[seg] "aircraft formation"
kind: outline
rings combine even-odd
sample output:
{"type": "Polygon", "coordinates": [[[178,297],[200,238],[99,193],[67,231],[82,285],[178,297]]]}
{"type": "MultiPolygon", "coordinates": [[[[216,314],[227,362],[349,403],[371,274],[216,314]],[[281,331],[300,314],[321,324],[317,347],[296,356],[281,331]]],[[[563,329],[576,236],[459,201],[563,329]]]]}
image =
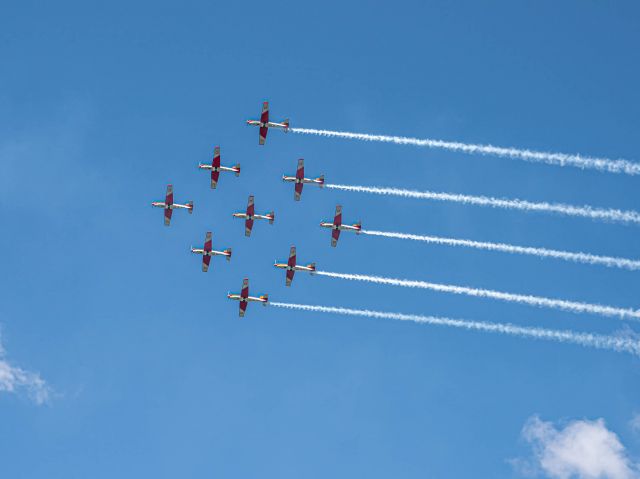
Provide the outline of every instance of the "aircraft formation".
{"type": "MultiPolygon", "coordinates": [[[[269,121],[269,104],[265,101],[263,105],[260,120],[246,120],[247,125],[259,127],[259,144],[264,147],[269,129],[281,129],[286,133],[291,126],[288,119],[279,123],[269,121]]],[[[241,171],[240,163],[233,166],[222,166],[221,161],[220,146],[215,146],[211,164],[199,164],[197,168],[210,171],[211,189],[216,189],[222,172],[232,172],[238,177],[241,171]]],[[[304,159],[299,159],[295,176],[283,175],[282,181],[294,183],[294,201],[300,201],[304,185],[309,184],[323,187],[325,182],[324,175],[314,178],[305,178],[304,159]]],[[[234,218],[244,219],[245,227],[245,236],[250,236],[256,220],[266,220],[272,226],[275,221],[275,211],[262,214],[255,213],[255,196],[249,195],[246,211],[233,213],[234,218]]],[[[337,204],[333,221],[320,223],[321,227],[331,229],[331,246],[336,248],[341,231],[352,231],[359,235],[362,229],[361,221],[351,225],[342,222],[342,206],[337,204]]],[[[189,214],[193,213],[194,207],[193,200],[183,204],[174,202],[174,194],[173,187],[170,183],[166,190],[165,200],[152,202],[151,206],[164,209],[164,226],[170,226],[173,210],[180,209],[186,209],[189,214]]],[[[230,262],[233,250],[229,248],[219,251],[213,249],[213,243],[212,232],[206,232],[203,248],[191,248],[191,253],[202,255],[202,272],[208,272],[212,256],[223,256],[230,262]]],[[[313,262],[306,265],[297,264],[296,246],[291,246],[289,257],[286,263],[275,262],[274,267],[286,270],[285,282],[287,286],[291,286],[296,271],[307,272],[314,275],[317,266],[313,262]]],[[[239,301],[239,316],[244,317],[249,302],[257,302],[267,306],[269,299],[268,294],[257,296],[249,296],[249,278],[244,278],[241,293],[228,293],[227,297],[232,300],[239,301]]]]}

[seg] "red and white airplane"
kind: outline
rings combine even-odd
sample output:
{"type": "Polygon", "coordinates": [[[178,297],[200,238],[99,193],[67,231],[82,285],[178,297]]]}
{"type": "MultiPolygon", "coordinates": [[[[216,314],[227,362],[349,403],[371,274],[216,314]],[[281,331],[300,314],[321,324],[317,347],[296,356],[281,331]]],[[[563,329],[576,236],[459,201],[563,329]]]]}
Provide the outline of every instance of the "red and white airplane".
{"type": "Polygon", "coordinates": [[[239,316],[242,317],[244,316],[249,302],[259,302],[266,306],[268,302],[268,296],[267,294],[256,297],[249,296],[249,291],[248,280],[246,277],[243,281],[242,289],[240,294],[236,294],[228,293],[227,297],[230,299],[239,301],[239,316]]]}
{"type": "Polygon", "coordinates": [[[261,215],[255,214],[254,201],[254,196],[250,194],[248,201],[248,205],[245,213],[233,213],[233,217],[245,219],[245,236],[250,237],[255,218],[256,219],[264,219],[269,221],[269,224],[274,224],[275,216],[273,211],[265,215],[261,215]]]}
{"type": "Polygon", "coordinates": [[[296,247],[291,245],[290,251],[290,255],[287,263],[281,263],[275,262],[273,266],[286,270],[286,286],[290,286],[293,280],[296,271],[303,271],[308,272],[312,274],[316,272],[316,267],[315,263],[311,263],[306,266],[301,266],[296,264],[296,247]]]}
{"type": "Polygon", "coordinates": [[[276,128],[283,129],[286,133],[290,126],[289,119],[285,119],[282,123],[270,122],[269,119],[269,104],[265,101],[263,104],[260,120],[247,120],[246,123],[252,126],[259,126],[259,144],[264,146],[269,128],[276,128]]]}
{"type": "Polygon", "coordinates": [[[295,176],[291,176],[283,175],[282,179],[286,182],[295,182],[294,200],[298,201],[300,200],[304,184],[306,183],[317,184],[322,188],[325,182],[324,175],[314,179],[304,177],[304,160],[299,158],[296,174],[295,176]]]}
{"type": "Polygon", "coordinates": [[[199,254],[203,255],[202,262],[202,271],[207,273],[210,263],[211,257],[219,255],[226,257],[227,261],[230,261],[232,253],[231,247],[222,251],[217,251],[212,249],[212,233],[207,231],[206,235],[203,249],[200,249],[191,247],[191,252],[195,254],[199,254]]]}
{"type": "Polygon", "coordinates": [[[211,188],[214,189],[216,188],[219,177],[221,171],[234,172],[237,178],[240,174],[240,164],[237,164],[232,167],[221,166],[220,157],[220,147],[216,146],[214,149],[214,154],[213,159],[211,164],[205,164],[199,163],[198,168],[207,170],[211,170],[211,188]]]}
{"type": "Polygon", "coordinates": [[[163,202],[152,202],[151,206],[165,209],[164,210],[164,222],[165,226],[169,226],[171,221],[172,213],[173,209],[187,209],[190,215],[193,211],[193,201],[190,201],[186,204],[180,204],[174,203],[173,194],[173,188],[170,183],[167,187],[165,201],[163,202]]]}
{"type": "Polygon", "coordinates": [[[341,230],[354,231],[357,233],[355,234],[360,234],[362,227],[361,222],[356,223],[353,225],[346,225],[342,224],[342,208],[339,204],[336,207],[334,219],[333,223],[325,222],[321,222],[320,225],[321,227],[328,228],[332,229],[332,233],[331,246],[336,247],[340,234],[341,230]]]}

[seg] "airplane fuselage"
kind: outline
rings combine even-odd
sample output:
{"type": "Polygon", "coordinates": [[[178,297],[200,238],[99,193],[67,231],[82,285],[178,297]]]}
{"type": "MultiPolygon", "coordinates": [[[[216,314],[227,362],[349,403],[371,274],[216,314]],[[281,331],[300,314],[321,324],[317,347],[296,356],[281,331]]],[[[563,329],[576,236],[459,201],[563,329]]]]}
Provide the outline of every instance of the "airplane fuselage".
{"type": "Polygon", "coordinates": [[[239,294],[229,294],[226,296],[230,299],[242,302],[260,302],[266,305],[268,301],[268,300],[262,297],[258,297],[248,296],[244,297],[239,294]]]}
{"type": "Polygon", "coordinates": [[[318,179],[304,178],[300,179],[294,176],[289,176],[283,175],[282,179],[286,182],[292,182],[298,184],[312,184],[310,183],[317,184],[323,184],[322,180],[318,179]]]}
{"type": "Polygon", "coordinates": [[[286,130],[288,130],[289,126],[285,123],[268,122],[264,123],[258,120],[247,120],[247,124],[253,126],[257,126],[263,128],[278,128],[286,130]]]}
{"type": "Polygon", "coordinates": [[[315,272],[315,268],[314,267],[298,265],[294,266],[290,266],[286,263],[275,263],[274,266],[278,268],[287,270],[288,271],[296,271],[315,272]]]}
{"type": "Polygon", "coordinates": [[[203,249],[195,248],[191,248],[191,252],[195,254],[200,254],[204,256],[214,256],[218,255],[225,256],[231,256],[231,254],[227,251],[219,251],[213,250],[207,251],[203,249]]]}
{"type": "Polygon", "coordinates": [[[354,231],[358,233],[361,231],[361,228],[357,226],[353,225],[335,225],[334,223],[326,222],[321,222],[320,225],[321,227],[335,230],[346,231],[354,231]]]}
{"type": "Polygon", "coordinates": [[[224,171],[237,173],[241,170],[240,169],[236,167],[226,167],[224,166],[214,167],[211,165],[204,164],[200,164],[197,166],[201,169],[207,169],[216,172],[224,171]]]}
{"type": "Polygon", "coordinates": [[[262,215],[256,214],[252,215],[248,215],[245,213],[233,213],[233,216],[238,218],[242,218],[247,220],[262,219],[267,220],[271,220],[274,218],[270,215],[262,215]]]}
{"type": "Polygon", "coordinates": [[[187,205],[179,204],[175,203],[167,205],[165,202],[152,202],[151,206],[166,209],[181,209],[179,208],[186,209],[191,209],[191,205],[187,205]]]}

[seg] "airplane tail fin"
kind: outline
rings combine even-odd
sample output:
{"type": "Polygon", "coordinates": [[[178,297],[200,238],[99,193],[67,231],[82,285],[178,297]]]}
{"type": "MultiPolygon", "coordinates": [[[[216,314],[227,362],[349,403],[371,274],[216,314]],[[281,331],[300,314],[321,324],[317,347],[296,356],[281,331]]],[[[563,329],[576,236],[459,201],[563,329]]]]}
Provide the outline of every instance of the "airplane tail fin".
{"type": "Polygon", "coordinates": [[[239,163],[234,166],[235,170],[236,168],[235,176],[238,177],[239,177],[241,169],[241,165],[239,163]]]}
{"type": "Polygon", "coordinates": [[[287,132],[290,126],[289,120],[288,118],[284,120],[283,123],[285,126],[285,127],[284,131],[287,132]]]}
{"type": "Polygon", "coordinates": [[[230,248],[224,250],[224,253],[228,253],[227,254],[226,258],[228,262],[229,261],[231,260],[232,253],[232,249],[230,248]]]}
{"type": "Polygon", "coordinates": [[[189,214],[192,214],[194,206],[193,201],[190,201],[187,203],[188,209],[189,214]]]}
{"type": "Polygon", "coordinates": [[[274,211],[271,211],[269,214],[270,218],[269,220],[269,224],[273,224],[275,220],[275,216],[274,211]]]}
{"type": "Polygon", "coordinates": [[[321,182],[319,184],[321,188],[324,187],[325,181],[325,177],[326,176],[322,175],[317,179],[321,182]]]}

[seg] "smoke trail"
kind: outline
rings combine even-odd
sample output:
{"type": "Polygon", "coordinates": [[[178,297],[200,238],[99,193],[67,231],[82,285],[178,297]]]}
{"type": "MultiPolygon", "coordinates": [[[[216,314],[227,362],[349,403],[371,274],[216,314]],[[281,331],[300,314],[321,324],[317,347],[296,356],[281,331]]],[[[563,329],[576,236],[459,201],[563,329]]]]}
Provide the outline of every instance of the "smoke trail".
{"type": "Polygon", "coordinates": [[[550,203],[544,202],[538,203],[516,199],[504,199],[492,197],[433,192],[429,191],[418,191],[386,187],[369,187],[353,185],[325,184],[326,188],[352,192],[362,192],[383,195],[389,195],[410,198],[444,201],[499,208],[555,213],[571,216],[583,217],[600,220],[640,224],[640,213],[632,210],[606,209],[596,208],[588,206],[576,206],[559,203],[550,203]]]}
{"type": "Polygon", "coordinates": [[[501,243],[483,242],[468,240],[425,235],[418,235],[393,232],[387,232],[371,230],[362,230],[361,233],[374,236],[421,241],[434,244],[453,246],[459,246],[494,251],[504,252],[514,254],[521,254],[537,256],[543,258],[551,258],[580,263],[632,270],[636,270],[640,269],[640,260],[633,260],[624,258],[594,255],[580,252],[571,252],[535,247],[525,247],[501,243]]]}
{"type": "Polygon", "coordinates": [[[629,175],[640,175],[640,164],[623,159],[613,160],[606,158],[597,158],[571,154],[532,151],[527,149],[507,148],[488,145],[470,144],[429,139],[419,139],[406,137],[379,135],[300,128],[292,128],[288,130],[297,133],[321,136],[390,143],[442,149],[470,154],[489,155],[560,166],[570,166],[582,169],[591,169],[603,172],[622,173],[629,175]]]}
{"type": "Polygon", "coordinates": [[[586,347],[630,353],[636,356],[640,355],[640,341],[628,338],[576,332],[568,330],[558,330],[519,326],[509,323],[498,323],[462,320],[439,317],[382,312],[367,310],[361,310],[336,307],[330,307],[287,303],[271,302],[271,306],[288,309],[314,312],[331,313],[380,319],[390,319],[402,321],[412,321],[418,323],[445,326],[470,330],[490,332],[529,338],[576,344],[586,347]]]}
{"type": "Polygon", "coordinates": [[[640,310],[627,309],[601,305],[526,295],[508,293],[490,290],[412,280],[405,280],[375,276],[316,271],[317,275],[335,278],[414,288],[427,289],[435,291],[501,300],[540,307],[558,309],[578,313],[587,313],[622,319],[627,319],[631,318],[640,319],[640,310]]]}

